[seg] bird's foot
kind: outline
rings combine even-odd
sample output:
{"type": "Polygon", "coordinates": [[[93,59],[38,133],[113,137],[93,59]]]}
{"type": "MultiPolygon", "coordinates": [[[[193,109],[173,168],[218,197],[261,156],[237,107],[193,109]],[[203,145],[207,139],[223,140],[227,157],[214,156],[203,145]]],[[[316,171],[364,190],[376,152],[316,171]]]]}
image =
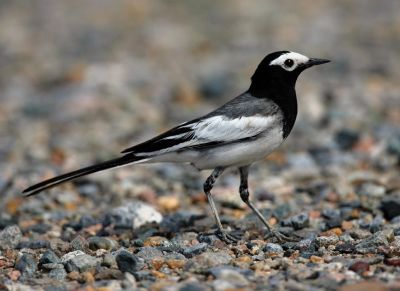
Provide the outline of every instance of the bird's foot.
{"type": "Polygon", "coordinates": [[[226,243],[228,244],[237,243],[241,239],[238,235],[234,235],[231,233],[226,232],[228,231],[218,229],[218,230],[215,231],[215,235],[220,239],[226,243]]]}
{"type": "Polygon", "coordinates": [[[286,242],[296,242],[301,240],[302,239],[298,236],[294,234],[290,235],[285,234],[276,230],[271,230],[267,235],[265,238],[268,238],[273,237],[277,239],[277,241],[281,243],[286,242]]]}

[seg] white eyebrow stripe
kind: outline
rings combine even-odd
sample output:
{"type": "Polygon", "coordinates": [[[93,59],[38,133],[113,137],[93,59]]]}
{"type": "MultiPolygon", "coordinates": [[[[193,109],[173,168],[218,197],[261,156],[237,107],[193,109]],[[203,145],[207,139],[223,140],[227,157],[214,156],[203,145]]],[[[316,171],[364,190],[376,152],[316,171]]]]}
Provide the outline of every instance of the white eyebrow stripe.
{"type": "MultiPolygon", "coordinates": [[[[272,61],[271,61],[269,65],[276,65],[283,66],[286,59],[292,59],[296,65],[306,63],[309,59],[309,58],[305,56],[298,53],[293,52],[289,52],[289,53],[282,54],[282,55],[272,61]]],[[[293,66],[293,70],[296,67],[298,66],[293,66]]]]}

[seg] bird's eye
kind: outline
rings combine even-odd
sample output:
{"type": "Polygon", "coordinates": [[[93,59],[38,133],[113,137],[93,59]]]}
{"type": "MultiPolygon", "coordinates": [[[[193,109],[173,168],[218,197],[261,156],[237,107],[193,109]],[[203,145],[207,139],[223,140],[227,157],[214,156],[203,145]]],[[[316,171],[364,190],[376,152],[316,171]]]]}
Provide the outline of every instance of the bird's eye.
{"type": "Polygon", "coordinates": [[[293,66],[294,62],[292,59],[287,59],[286,61],[285,59],[284,65],[289,68],[293,66]]]}

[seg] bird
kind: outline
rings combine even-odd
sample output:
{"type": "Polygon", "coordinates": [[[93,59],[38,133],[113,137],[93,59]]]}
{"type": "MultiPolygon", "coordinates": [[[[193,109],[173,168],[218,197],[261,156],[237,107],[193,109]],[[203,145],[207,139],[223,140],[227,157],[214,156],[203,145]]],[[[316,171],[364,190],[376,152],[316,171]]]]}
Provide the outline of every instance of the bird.
{"type": "Polygon", "coordinates": [[[217,227],[215,234],[226,243],[236,243],[240,238],[223,228],[211,191],[216,181],[225,170],[233,167],[239,169],[240,179],[239,193],[243,202],[248,206],[267,228],[269,235],[273,236],[280,241],[288,241],[290,237],[272,228],[265,218],[250,199],[248,184],[249,168],[253,163],[263,159],[281,145],[289,135],[296,121],[298,107],[295,86],[298,77],[305,69],[330,62],[330,60],[310,57],[292,51],[284,50],[271,53],[265,56],[252,75],[250,85],[246,91],[216,109],[205,115],[183,123],[153,138],[123,150],[119,157],[51,178],[26,188],[22,193],[26,196],[31,196],[68,181],[93,173],[116,167],[146,163],[170,162],[177,163],[188,163],[200,170],[213,170],[202,186],[211,209],[217,227]]]}

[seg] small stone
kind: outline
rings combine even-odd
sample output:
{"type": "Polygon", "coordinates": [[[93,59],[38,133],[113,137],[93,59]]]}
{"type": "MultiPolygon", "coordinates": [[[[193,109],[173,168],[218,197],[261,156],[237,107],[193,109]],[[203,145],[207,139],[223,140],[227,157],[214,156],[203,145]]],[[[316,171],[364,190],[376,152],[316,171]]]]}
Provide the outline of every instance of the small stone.
{"type": "Polygon", "coordinates": [[[369,271],[369,264],[367,262],[360,261],[353,263],[349,268],[349,270],[356,272],[356,273],[361,274],[367,271],[369,271]]]}
{"type": "Polygon", "coordinates": [[[386,190],[384,186],[379,185],[369,182],[367,182],[362,184],[356,189],[356,193],[361,196],[367,196],[377,198],[382,198],[385,194],[386,190]]]}
{"type": "Polygon", "coordinates": [[[186,260],[176,259],[170,259],[166,261],[166,265],[167,264],[169,268],[174,269],[179,269],[183,268],[184,264],[185,266],[186,260]]]}
{"type": "Polygon", "coordinates": [[[360,137],[360,136],[359,132],[351,129],[340,129],[335,135],[335,141],[340,149],[343,150],[350,150],[358,141],[360,137]]]}
{"type": "Polygon", "coordinates": [[[55,268],[57,269],[52,269],[49,273],[49,277],[56,280],[63,280],[67,277],[67,273],[64,268],[55,268]]]}
{"type": "Polygon", "coordinates": [[[51,250],[47,250],[41,257],[38,265],[40,269],[44,264],[49,264],[53,263],[57,264],[60,262],[60,258],[51,250]]]}
{"type": "Polygon", "coordinates": [[[234,286],[234,288],[241,288],[246,287],[249,283],[245,276],[243,276],[240,272],[235,269],[231,268],[222,268],[217,272],[213,272],[217,279],[217,280],[213,282],[219,282],[224,281],[228,282],[234,286]]]}
{"type": "Polygon", "coordinates": [[[150,247],[142,247],[138,253],[137,252],[136,256],[141,258],[144,259],[145,262],[149,262],[155,258],[161,257],[163,256],[163,252],[156,248],[150,247]]]}
{"type": "Polygon", "coordinates": [[[140,269],[138,266],[138,260],[136,256],[125,250],[120,250],[122,251],[119,251],[116,257],[116,262],[120,271],[123,272],[128,272],[132,274],[133,274],[140,269]]]}
{"type": "Polygon", "coordinates": [[[184,255],[189,258],[199,254],[203,252],[208,248],[208,244],[206,243],[200,243],[195,245],[184,249],[183,254],[184,255]]]}
{"type": "Polygon", "coordinates": [[[82,283],[89,283],[89,284],[94,282],[95,280],[95,279],[91,272],[84,272],[81,276],[79,281],[82,283]]]}
{"type": "Polygon", "coordinates": [[[34,259],[31,255],[27,254],[25,254],[18,260],[17,261],[15,267],[18,270],[23,274],[25,274],[31,276],[35,273],[37,269],[37,265],[34,259]]]}
{"type": "Polygon", "coordinates": [[[12,226],[8,226],[0,232],[0,249],[4,250],[9,249],[14,249],[18,245],[22,238],[22,234],[21,231],[17,225],[10,225],[12,226]]]}
{"type": "Polygon", "coordinates": [[[324,259],[321,257],[313,255],[311,255],[310,258],[310,262],[319,264],[324,262],[324,259]]]}
{"type": "Polygon", "coordinates": [[[88,240],[89,249],[94,250],[102,249],[109,250],[115,249],[118,245],[117,242],[111,239],[105,237],[101,237],[95,236],[94,237],[90,237],[88,240]]]}
{"type": "Polygon", "coordinates": [[[110,254],[109,255],[108,253],[104,255],[102,264],[100,265],[107,267],[112,267],[115,263],[116,265],[116,261],[114,256],[110,254]]]}
{"type": "Polygon", "coordinates": [[[62,257],[62,261],[64,264],[67,271],[70,272],[76,271],[83,272],[87,271],[89,269],[96,267],[97,264],[100,263],[100,259],[98,258],[93,257],[84,253],[80,251],[74,251],[76,252],[69,253],[65,255],[62,257]]]}
{"type": "Polygon", "coordinates": [[[269,257],[282,257],[284,253],[284,251],[282,247],[280,245],[272,243],[268,243],[264,246],[263,251],[264,251],[266,256],[269,257]]]}
{"type": "Polygon", "coordinates": [[[308,226],[309,226],[310,219],[309,221],[309,215],[306,213],[303,213],[296,215],[284,220],[281,224],[284,226],[290,226],[297,230],[304,228],[308,226]]]}
{"type": "Polygon", "coordinates": [[[384,214],[384,216],[387,220],[391,220],[395,217],[400,215],[400,198],[396,197],[390,197],[390,196],[382,199],[380,208],[384,214]]]}
{"type": "MultiPolygon", "coordinates": [[[[9,279],[15,282],[16,281],[20,278],[21,274],[22,273],[18,270],[10,270],[7,275],[8,275],[9,279]]],[[[4,289],[7,290],[7,288],[4,289]]]]}
{"type": "Polygon", "coordinates": [[[51,270],[59,268],[64,268],[64,265],[59,263],[46,263],[48,264],[44,264],[40,267],[42,267],[42,269],[47,270],[51,270]]]}
{"type": "Polygon", "coordinates": [[[143,242],[143,246],[150,247],[162,246],[168,241],[165,237],[157,236],[152,236],[148,238],[143,242]]]}
{"type": "Polygon", "coordinates": [[[71,245],[72,249],[76,250],[80,250],[83,251],[87,250],[88,246],[88,241],[83,237],[79,235],[78,235],[71,241],[71,245]]]}
{"type": "Polygon", "coordinates": [[[372,251],[376,251],[376,247],[389,245],[389,241],[390,242],[394,240],[394,233],[392,229],[387,229],[389,230],[385,230],[377,232],[369,238],[362,241],[358,244],[356,246],[356,250],[361,253],[369,252],[372,251]]]}
{"type": "Polygon", "coordinates": [[[75,271],[68,273],[67,277],[71,280],[74,281],[75,281],[79,280],[80,276],[80,273],[76,271],[75,271]]]}
{"type": "Polygon", "coordinates": [[[32,241],[22,241],[15,247],[18,249],[28,248],[31,249],[35,249],[50,248],[50,242],[46,240],[36,240],[32,241]]]}
{"type": "Polygon", "coordinates": [[[390,259],[386,259],[385,262],[386,264],[391,266],[400,267],[400,259],[398,258],[388,258],[390,259]]]}
{"type": "Polygon", "coordinates": [[[35,232],[40,234],[44,234],[51,230],[52,226],[48,224],[43,223],[39,223],[30,226],[24,229],[24,233],[29,232],[35,232]]]}
{"type": "Polygon", "coordinates": [[[322,246],[326,247],[330,245],[334,245],[338,243],[339,242],[339,238],[335,235],[331,235],[333,236],[320,236],[315,239],[317,240],[315,240],[318,246],[322,246]]]}
{"type": "Polygon", "coordinates": [[[346,243],[338,244],[335,246],[335,250],[341,253],[354,253],[355,249],[356,249],[354,244],[349,242],[344,242],[346,243]]]}
{"type": "Polygon", "coordinates": [[[163,196],[159,197],[157,202],[161,209],[167,212],[171,212],[177,210],[180,206],[180,201],[178,196],[174,195],[172,196],[163,196]]]}
{"type": "Polygon", "coordinates": [[[213,267],[215,266],[228,264],[232,261],[232,257],[229,255],[227,251],[219,251],[215,252],[207,251],[193,258],[193,260],[194,260],[204,267],[213,267]]]}
{"type": "Polygon", "coordinates": [[[119,280],[123,279],[124,275],[123,274],[120,270],[114,269],[104,269],[106,270],[102,270],[95,275],[95,279],[98,280],[119,280]]]}
{"type": "Polygon", "coordinates": [[[133,203],[130,203],[124,206],[119,207],[112,210],[104,217],[103,221],[103,225],[107,226],[111,224],[118,228],[133,228],[134,230],[145,224],[153,222],[158,223],[162,222],[162,215],[151,206],[142,202],[137,202],[133,203]]]}

